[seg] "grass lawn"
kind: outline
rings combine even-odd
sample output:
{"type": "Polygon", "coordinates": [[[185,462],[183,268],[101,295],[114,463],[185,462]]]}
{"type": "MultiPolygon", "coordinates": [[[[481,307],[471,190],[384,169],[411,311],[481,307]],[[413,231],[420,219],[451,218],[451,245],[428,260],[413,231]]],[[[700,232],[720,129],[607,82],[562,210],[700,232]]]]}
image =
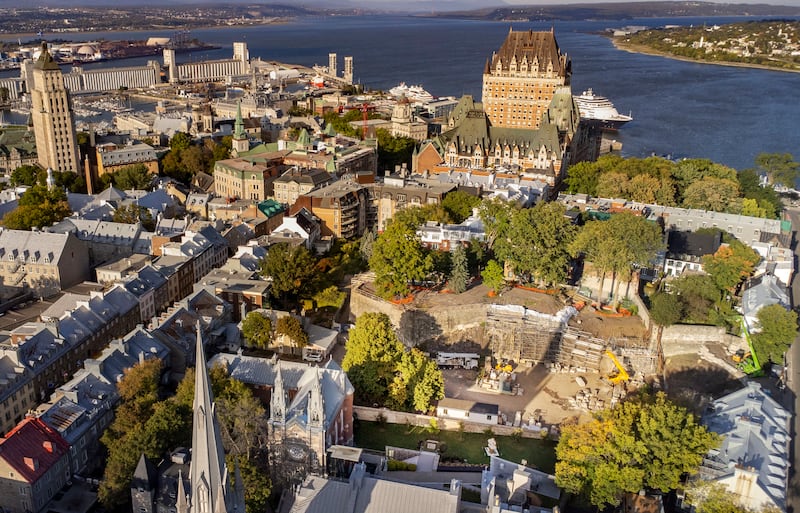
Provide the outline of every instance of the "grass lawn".
{"type": "Polygon", "coordinates": [[[489,464],[489,459],[483,450],[489,437],[495,438],[501,458],[519,463],[523,459],[527,460],[529,466],[550,473],[554,473],[555,455],[555,442],[524,438],[515,439],[509,436],[489,435],[482,433],[462,433],[455,431],[441,431],[437,434],[431,434],[426,427],[412,427],[402,424],[381,424],[359,420],[355,432],[355,445],[359,447],[383,451],[386,445],[404,448],[416,449],[420,441],[429,439],[438,440],[446,445],[442,458],[461,458],[472,464],[489,464]]]}

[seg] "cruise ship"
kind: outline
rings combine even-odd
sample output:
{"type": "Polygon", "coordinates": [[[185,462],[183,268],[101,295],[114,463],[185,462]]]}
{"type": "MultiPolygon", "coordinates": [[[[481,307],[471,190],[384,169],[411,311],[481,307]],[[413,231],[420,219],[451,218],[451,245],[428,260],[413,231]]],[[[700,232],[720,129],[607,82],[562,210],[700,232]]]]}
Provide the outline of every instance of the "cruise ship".
{"type": "Polygon", "coordinates": [[[616,130],[633,119],[630,115],[624,115],[619,113],[608,98],[595,94],[591,88],[580,95],[575,95],[574,99],[579,109],[582,120],[609,130],[616,130]]]}
{"type": "Polygon", "coordinates": [[[389,94],[397,98],[404,96],[410,100],[420,102],[425,102],[433,100],[435,98],[420,85],[415,85],[409,86],[404,83],[406,82],[401,82],[399,85],[389,90],[389,94]]]}

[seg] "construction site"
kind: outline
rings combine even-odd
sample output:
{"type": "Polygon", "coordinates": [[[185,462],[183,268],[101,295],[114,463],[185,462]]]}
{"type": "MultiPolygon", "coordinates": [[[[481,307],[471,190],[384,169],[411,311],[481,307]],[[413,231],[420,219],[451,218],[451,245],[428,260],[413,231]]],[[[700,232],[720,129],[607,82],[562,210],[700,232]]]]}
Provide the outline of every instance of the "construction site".
{"type": "Polygon", "coordinates": [[[360,295],[361,284],[357,284],[353,294],[355,314],[360,308],[387,313],[398,328],[398,334],[407,346],[420,345],[438,355],[479,353],[483,358],[480,366],[453,365],[451,359],[444,359],[445,397],[498,404],[504,423],[525,429],[537,429],[558,424],[570,418],[587,416],[593,411],[614,405],[629,393],[645,384],[660,387],[664,361],[655,338],[637,315],[612,316],[589,305],[578,310],[571,299],[518,289],[505,290],[499,297],[488,298],[485,287],[479,286],[457,296],[429,291],[418,293],[411,304],[397,305],[385,302],[378,306],[370,293],[360,295]]]}

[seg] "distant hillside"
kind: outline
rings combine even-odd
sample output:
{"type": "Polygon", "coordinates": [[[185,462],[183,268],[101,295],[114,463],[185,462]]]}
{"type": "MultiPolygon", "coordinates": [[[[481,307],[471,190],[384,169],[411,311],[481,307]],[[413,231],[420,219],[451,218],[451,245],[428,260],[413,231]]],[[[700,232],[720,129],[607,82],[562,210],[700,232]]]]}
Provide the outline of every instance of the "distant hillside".
{"type": "Polygon", "coordinates": [[[706,2],[682,1],[663,1],[645,2],[550,5],[542,5],[498,7],[437,13],[423,16],[503,21],[520,20],[532,21],[551,20],[623,19],[630,18],[701,16],[796,16],[800,15],[800,6],[779,6],[763,4],[726,4],[706,2]]]}

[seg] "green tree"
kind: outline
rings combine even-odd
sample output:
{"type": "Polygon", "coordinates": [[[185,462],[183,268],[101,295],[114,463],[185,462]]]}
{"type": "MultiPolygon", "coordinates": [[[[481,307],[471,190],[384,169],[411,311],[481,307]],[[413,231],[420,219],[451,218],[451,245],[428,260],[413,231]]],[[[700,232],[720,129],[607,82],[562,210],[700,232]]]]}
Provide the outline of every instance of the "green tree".
{"type": "Polygon", "coordinates": [[[494,249],[497,257],[511,263],[517,276],[546,285],[564,283],[571,259],[569,248],[576,236],[577,229],[566,215],[566,209],[562,204],[555,202],[540,202],[534,208],[515,211],[505,237],[497,239],[494,249]]]}
{"type": "Polygon", "coordinates": [[[712,307],[716,302],[720,301],[721,294],[714,281],[711,276],[707,275],[688,274],[680,277],[672,283],[672,288],[674,292],[679,298],[683,306],[682,311],[684,316],[684,320],[691,323],[708,323],[710,318],[709,315],[712,307]]]}
{"type": "Polygon", "coordinates": [[[38,182],[38,174],[43,170],[36,165],[23,165],[12,171],[10,178],[10,184],[13,186],[18,186],[22,185],[33,186],[38,182]]]}
{"type": "Polygon", "coordinates": [[[369,261],[370,269],[376,274],[377,293],[386,299],[395,296],[405,296],[410,292],[409,283],[413,280],[424,280],[433,267],[432,257],[426,253],[421,246],[414,227],[398,219],[393,219],[374,243],[372,256],[369,261]]]}
{"type": "Polygon", "coordinates": [[[618,172],[610,172],[602,174],[598,179],[596,194],[600,197],[611,198],[620,198],[628,196],[629,182],[628,176],[626,174],[618,172]]]}
{"type": "Polygon", "coordinates": [[[403,351],[396,366],[393,382],[389,386],[389,407],[405,410],[410,409],[427,413],[430,409],[432,401],[444,398],[444,383],[442,374],[435,362],[430,359],[426,354],[415,347],[408,351],[403,351]]]}
{"type": "Polygon", "coordinates": [[[566,182],[568,188],[568,192],[574,194],[578,193],[587,194],[593,196],[597,196],[597,191],[598,179],[601,173],[599,166],[594,162],[581,162],[568,167],[566,182]]]}
{"type": "Polygon", "coordinates": [[[658,324],[662,326],[669,326],[678,322],[683,318],[683,305],[680,300],[676,295],[664,293],[657,293],[651,299],[650,316],[658,324]]]}
{"type": "Polygon", "coordinates": [[[518,209],[515,204],[498,198],[483,200],[479,208],[479,216],[484,226],[484,230],[486,237],[486,245],[489,250],[493,249],[495,241],[505,237],[510,226],[514,213],[518,209]]]}
{"type": "Polygon", "coordinates": [[[378,144],[378,168],[386,170],[394,171],[396,166],[404,164],[410,169],[411,165],[411,159],[416,142],[415,140],[407,137],[394,137],[387,129],[377,128],[376,133],[378,144]]]}
{"type": "Polygon", "coordinates": [[[505,280],[503,267],[494,260],[490,260],[481,274],[484,284],[496,293],[499,293],[502,288],[505,284],[505,280]]]}
{"type": "Polygon", "coordinates": [[[319,292],[313,297],[317,307],[321,308],[330,307],[339,309],[346,297],[346,293],[338,289],[335,285],[332,285],[319,292]]]}
{"type": "Polygon", "coordinates": [[[448,283],[448,288],[455,293],[460,294],[466,290],[469,277],[469,270],[466,250],[461,244],[457,245],[452,254],[452,268],[448,283]]]}
{"type": "Polygon", "coordinates": [[[278,319],[276,329],[276,335],[283,335],[289,338],[292,343],[293,347],[301,348],[306,346],[309,340],[308,336],[300,320],[291,315],[286,315],[278,319]]]}
{"type": "Polygon", "coordinates": [[[730,491],[724,484],[713,481],[698,480],[692,481],[686,489],[686,502],[692,505],[697,513],[779,513],[780,510],[774,506],[766,505],[757,510],[750,509],[742,505],[738,495],[730,491]]]}
{"type": "Polygon", "coordinates": [[[119,207],[115,210],[112,217],[112,221],[120,223],[131,224],[141,223],[148,230],[154,229],[155,225],[153,218],[148,209],[139,206],[135,204],[130,204],[119,207]]]}
{"type": "Polygon", "coordinates": [[[264,349],[268,348],[272,337],[272,329],[271,320],[265,317],[258,312],[254,311],[247,314],[242,323],[242,332],[246,347],[264,349]]]}
{"type": "Polygon", "coordinates": [[[456,190],[447,194],[442,201],[442,206],[449,215],[453,222],[457,224],[461,223],[473,213],[473,208],[477,207],[481,202],[479,198],[460,190],[456,190]]]}
{"type": "Polygon", "coordinates": [[[769,216],[768,209],[766,206],[761,206],[758,201],[758,200],[750,198],[744,198],[742,201],[742,208],[741,215],[747,216],[765,218],[769,216]]]}
{"type": "Polygon", "coordinates": [[[123,167],[116,171],[112,175],[112,183],[118,188],[124,190],[141,190],[149,188],[152,184],[154,176],[150,173],[144,164],[136,164],[123,167]]]}
{"type": "Polygon", "coordinates": [[[694,473],[707,452],[718,444],[718,437],[700,424],[690,412],[668,401],[663,393],[654,397],[646,396],[630,399],[614,408],[600,411],[587,423],[564,426],[556,450],[556,484],[571,493],[583,495],[595,506],[617,505],[624,493],[636,493],[644,487],[668,492],[677,488],[683,475],[694,473]]]}
{"type": "Polygon", "coordinates": [[[610,272],[617,283],[618,290],[621,277],[629,277],[635,266],[646,266],[664,246],[661,230],[658,225],[630,213],[624,212],[613,216],[607,221],[591,221],[586,223],[570,246],[570,251],[575,255],[583,254],[595,267],[602,277],[601,286],[606,274],[610,272]]]}
{"type": "Polygon", "coordinates": [[[174,151],[181,151],[186,149],[190,147],[193,143],[193,139],[189,134],[182,132],[176,132],[170,140],[170,149],[174,151]]]}
{"type": "MultiPolygon", "coordinates": [[[[238,462],[241,476],[243,481],[245,493],[245,513],[261,513],[265,511],[269,511],[269,498],[272,490],[272,485],[268,476],[269,470],[266,464],[256,460],[239,458],[238,462]]],[[[229,462],[229,473],[232,466],[229,462]]]]}
{"type": "Polygon", "coordinates": [[[367,313],[358,317],[354,326],[350,331],[345,347],[346,351],[341,367],[347,374],[355,389],[357,397],[364,404],[382,403],[388,396],[389,386],[394,380],[396,364],[403,352],[403,346],[397,338],[395,331],[388,316],[380,313],[367,313]]]}
{"type": "Polygon", "coordinates": [[[755,162],[759,169],[767,173],[770,183],[775,185],[780,184],[790,188],[794,188],[795,182],[800,175],[800,164],[796,163],[790,153],[761,153],[756,157],[755,162]]]}
{"type": "Polygon", "coordinates": [[[739,197],[738,183],[734,180],[711,177],[704,177],[704,178],[689,185],[684,192],[683,207],[721,212],[727,212],[734,200],[739,197]]]}
{"type": "Polygon", "coordinates": [[[764,362],[769,361],[782,364],[784,360],[784,354],[794,340],[797,334],[797,313],[786,309],[780,303],[761,307],[756,314],[759,323],[760,331],[752,336],[753,344],[760,361],[764,362]]]}
{"type": "MultiPolygon", "coordinates": [[[[138,364],[126,371],[118,386],[120,400],[114,420],[100,440],[109,452],[102,482],[98,493],[100,501],[108,508],[119,507],[130,499],[130,480],[141,453],[152,459],[160,458],[165,452],[176,447],[188,445],[191,441],[191,403],[186,401],[185,392],[162,401],[158,401],[158,386],[161,368],[161,362],[155,358],[138,364]]],[[[192,386],[185,384],[186,379],[193,379],[193,373],[188,373],[178,388],[184,391],[192,386]]]]}
{"type": "Polygon", "coordinates": [[[710,275],[719,289],[734,292],[737,286],[752,274],[760,259],[759,255],[752,248],[733,238],[728,244],[721,245],[714,255],[706,255],[702,258],[704,270],[710,275]]]}
{"type": "Polygon", "coordinates": [[[242,382],[230,376],[222,366],[215,366],[209,372],[216,412],[224,447],[227,453],[232,456],[242,456],[251,461],[258,457],[260,452],[267,448],[267,419],[266,412],[259,399],[254,396],[252,390],[242,382]]]}
{"type": "Polygon", "coordinates": [[[295,304],[300,297],[310,297],[315,290],[317,282],[316,260],[307,248],[303,246],[291,246],[287,243],[280,243],[270,247],[266,258],[262,261],[261,274],[272,279],[271,291],[274,298],[279,298],[289,304],[295,304]]]}
{"type": "MultiPolygon", "coordinates": [[[[752,199],[757,201],[759,207],[765,210],[767,218],[776,218],[778,214],[783,208],[780,197],[772,187],[762,187],[758,176],[755,170],[751,169],[746,169],[739,173],[738,178],[742,195],[746,199],[752,199]]],[[[747,215],[743,210],[743,215],[747,215]]]]}
{"type": "Polygon", "coordinates": [[[17,208],[6,214],[1,223],[8,229],[29,230],[34,227],[40,228],[54,224],[69,216],[72,212],[66,199],[66,195],[62,189],[58,188],[49,189],[40,185],[34,185],[26,191],[19,200],[17,208]]]}

